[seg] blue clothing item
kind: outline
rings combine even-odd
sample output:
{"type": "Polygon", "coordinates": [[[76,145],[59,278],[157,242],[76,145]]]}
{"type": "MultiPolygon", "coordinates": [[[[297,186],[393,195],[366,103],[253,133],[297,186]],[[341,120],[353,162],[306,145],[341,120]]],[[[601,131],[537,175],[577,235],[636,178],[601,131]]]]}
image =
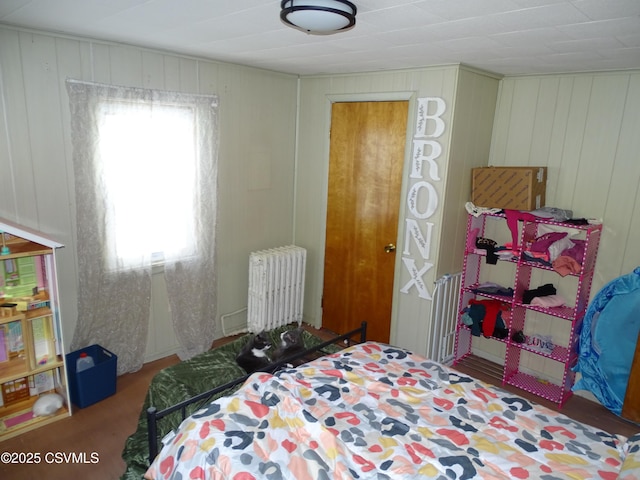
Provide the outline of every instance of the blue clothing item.
{"type": "Polygon", "coordinates": [[[601,289],[589,305],[583,321],[579,342],[579,359],[573,370],[582,375],[571,390],[588,390],[607,408],[617,415],[621,413],[640,327],[640,267],[636,267],[632,273],[614,279],[601,289]]]}

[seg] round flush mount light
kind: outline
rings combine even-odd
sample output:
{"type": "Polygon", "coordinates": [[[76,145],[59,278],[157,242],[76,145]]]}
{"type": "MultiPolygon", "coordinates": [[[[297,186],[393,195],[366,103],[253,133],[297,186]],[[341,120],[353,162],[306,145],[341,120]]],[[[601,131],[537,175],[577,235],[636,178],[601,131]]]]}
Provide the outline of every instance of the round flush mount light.
{"type": "Polygon", "coordinates": [[[280,18],[286,24],[294,28],[313,34],[329,34],[346,30],[354,26],[356,22],[357,6],[346,0],[282,0],[280,18]]]}

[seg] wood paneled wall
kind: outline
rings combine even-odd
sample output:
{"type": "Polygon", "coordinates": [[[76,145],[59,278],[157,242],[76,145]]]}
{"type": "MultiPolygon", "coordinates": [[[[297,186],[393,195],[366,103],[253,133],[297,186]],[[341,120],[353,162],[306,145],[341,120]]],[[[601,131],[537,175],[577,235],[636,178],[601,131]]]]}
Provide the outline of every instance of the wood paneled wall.
{"type": "MultiPolygon", "coordinates": [[[[77,267],[75,241],[75,198],[68,100],[64,81],[69,78],[113,84],[197,93],[214,93],[219,95],[220,112],[218,262],[218,317],[247,305],[248,254],[253,250],[291,243],[294,181],[294,160],[296,125],[297,77],[288,75],[136,47],[0,26],[0,215],[51,234],[67,246],[60,252],[61,309],[63,316],[65,344],[69,345],[77,319],[77,267]]],[[[156,278],[154,295],[152,326],[160,326],[149,335],[148,358],[155,358],[170,352],[175,344],[172,327],[167,317],[166,300],[156,278]]]]}

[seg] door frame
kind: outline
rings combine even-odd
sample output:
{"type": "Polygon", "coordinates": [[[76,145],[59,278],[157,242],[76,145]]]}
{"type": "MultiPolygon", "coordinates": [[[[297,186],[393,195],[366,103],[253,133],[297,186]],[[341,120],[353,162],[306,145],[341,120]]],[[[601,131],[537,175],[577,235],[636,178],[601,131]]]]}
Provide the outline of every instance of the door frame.
{"type": "MultiPolygon", "coordinates": [[[[324,170],[322,182],[321,211],[321,220],[322,230],[326,235],[326,220],[328,204],[329,156],[332,104],[344,102],[406,101],[408,102],[407,123],[407,128],[405,140],[405,153],[402,173],[400,209],[398,213],[398,232],[395,245],[399,246],[403,245],[404,225],[406,214],[406,199],[409,180],[414,131],[414,125],[417,91],[403,91],[399,92],[364,93],[344,94],[326,94],[325,119],[326,129],[324,133],[325,137],[324,160],[324,170]]],[[[394,344],[396,340],[397,319],[399,295],[399,280],[402,267],[402,255],[397,254],[394,263],[394,276],[390,325],[390,343],[394,344]]],[[[322,299],[324,280],[324,270],[326,238],[324,234],[320,242],[321,247],[318,253],[318,262],[319,268],[317,290],[316,295],[322,299]]],[[[322,323],[322,305],[320,301],[318,305],[319,310],[316,315],[317,323],[322,323]]],[[[322,325],[316,324],[317,329],[322,325]]]]}

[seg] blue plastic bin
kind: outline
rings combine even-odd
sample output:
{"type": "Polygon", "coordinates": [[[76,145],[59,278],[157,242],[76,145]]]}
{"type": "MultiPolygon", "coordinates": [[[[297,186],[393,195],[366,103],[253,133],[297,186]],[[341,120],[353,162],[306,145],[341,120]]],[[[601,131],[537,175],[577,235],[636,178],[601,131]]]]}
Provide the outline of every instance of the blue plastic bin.
{"type": "Polygon", "coordinates": [[[71,402],[81,408],[89,406],[116,393],[117,361],[117,356],[100,345],[95,344],[70,353],[66,355],[66,362],[71,402]],[[83,351],[92,357],[95,365],[81,372],[76,371],[77,360],[83,351]]]}

